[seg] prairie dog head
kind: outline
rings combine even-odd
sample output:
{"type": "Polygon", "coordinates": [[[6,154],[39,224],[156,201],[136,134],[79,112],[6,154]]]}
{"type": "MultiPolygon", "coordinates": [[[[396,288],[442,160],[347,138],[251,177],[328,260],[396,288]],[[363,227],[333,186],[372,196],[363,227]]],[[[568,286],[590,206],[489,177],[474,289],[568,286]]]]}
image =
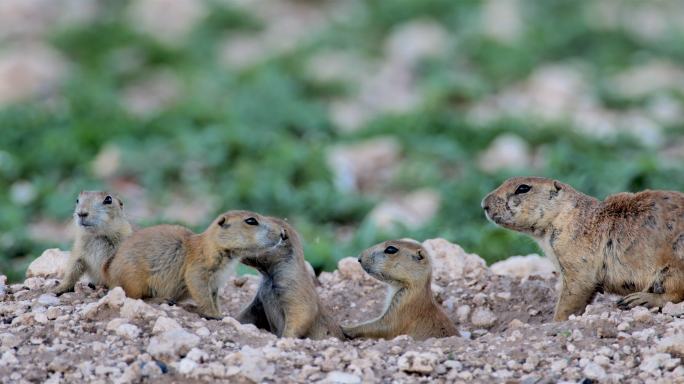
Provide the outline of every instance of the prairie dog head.
{"type": "Polygon", "coordinates": [[[107,232],[114,221],[124,218],[123,203],[120,199],[113,195],[106,192],[96,191],[82,191],[79,195],[76,201],[76,206],[73,214],[75,223],[77,227],[86,231],[96,233],[107,232]]]}
{"type": "Polygon", "coordinates": [[[260,215],[254,212],[246,211],[228,211],[218,216],[210,226],[205,233],[205,237],[217,248],[221,251],[230,251],[231,254],[240,257],[249,256],[281,245],[287,236],[284,230],[276,223],[268,217],[260,215]]]}
{"type": "Polygon", "coordinates": [[[390,240],[375,245],[362,252],[358,259],[360,264],[367,273],[377,279],[393,286],[411,286],[423,284],[431,279],[431,264],[427,253],[423,247],[418,243],[412,241],[400,240],[390,240]]]}
{"type": "Polygon", "coordinates": [[[540,235],[551,223],[556,216],[563,210],[568,194],[574,191],[569,186],[558,181],[551,179],[536,177],[515,177],[507,180],[500,186],[484,198],[481,204],[487,218],[494,223],[509,229],[534,235],[540,235]]]}
{"type": "Polygon", "coordinates": [[[243,264],[259,269],[268,268],[282,261],[295,261],[300,258],[292,255],[300,255],[303,262],[303,251],[301,241],[298,233],[287,221],[279,218],[271,217],[266,217],[272,225],[276,226],[281,229],[282,236],[281,237],[282,241],[276,245],[262,252],[248,256],[242,259],[243,264]]]}

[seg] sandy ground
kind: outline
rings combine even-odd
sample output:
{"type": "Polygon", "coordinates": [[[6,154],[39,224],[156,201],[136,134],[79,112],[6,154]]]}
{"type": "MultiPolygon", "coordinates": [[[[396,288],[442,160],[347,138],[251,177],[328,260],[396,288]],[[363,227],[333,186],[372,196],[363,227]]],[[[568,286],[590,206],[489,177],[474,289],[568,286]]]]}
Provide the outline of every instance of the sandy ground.
{"type": "MultiPolygon", "coordinates": [[[[435,295],[459,330],[461,336],[417,342],[404,335],[393,340],[315,341],[277,338],[269,333],[237,323],[232,317],[250,300],[258,284],[258,277],[235,277],[222,289],[221,304],[225,317],[222,321],[206,320],[193,313],[192,302],[171,306],[163,302],[131,300],[119,289],[92,288],[80,282],[75,292],[56,297],[48,292],[58,282],[52,278],[32,277],[22,284],[4,285],[0,278],[0,376],[2,383],[45,382],[312,382],[343,383],[374,382],[501,382],[513,383],[586,382],[684,382],[684,305],[669,305],[660,312],[641,308],[621,312],[615,305],[616,297],[600,295],[584,314],[561,323],[550,323],[555,301],[556,276],[511,277],[495,275],[477,255],[468,255],[459,247],[437,238],[424,243],[433,261],[435,295]]],[[[364,273],[354,259],[343,259],[337,271],[320,275],[319,295],[342,324],[371,319],[382,311],[385,288],[364,273]]]]}

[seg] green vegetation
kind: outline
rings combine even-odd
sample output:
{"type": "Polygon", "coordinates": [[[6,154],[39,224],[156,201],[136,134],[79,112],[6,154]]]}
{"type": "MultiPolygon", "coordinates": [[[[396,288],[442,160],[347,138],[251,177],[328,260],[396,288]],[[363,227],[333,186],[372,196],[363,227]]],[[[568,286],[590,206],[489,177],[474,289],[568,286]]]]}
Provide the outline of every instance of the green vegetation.
{"type": "MultiPolygon", "coordinates": [[[[501,43],[482,34],[479,25],[480,2],[443,0],[370,2],[357,17],[337,22],[294,49],[242,70],[227,70],[217,57],[218,46],[228,35],[264,29],[259,20],[242,10],[211,2],[211,15],[198,25],[183,43],[173,47],[165,46],[131,28],[123,19],[124,2],[102,2],[109,8],[91,24],[53,31],[50,42],[71,62],[70,74],[55,100],[26,102],[0,108],[0,271],[15,280],[20,279],[28,262],[47,247],[69,248],[68,242],[52,243],[29,238],[28,223],[46,219],[68,221],[78,190],[108,187],[91,172],[93,158],[107,145],[114,145],[122,150],[122,163],[116,177],[141,185],[149,201],[164,206],[173,191],[186,196],[212,196],[221,201],[217,210],[192,229],[201,230],[219,211],[240,208],[289,218],[304,235],[307,257],[317,269],[333,269],[338,258],[354,255],[371,244],[391,237],[446,238],[492,262],[510,255],[539,252],[528,238],[495,227],[486,221],[479,206],[483,196],[510,175],[530,173],[525,169],[486,174],[477,167],[477,157],[500,133],[515,133],[542,152],[544,160],[535,174],[558,178],[587,193],[601,197],[618,191],[651,188],[684,190],[684,163],[664,161],[661,146],[647,146],[628,134],[606,141],[582,135],[563,122],[545,123],[531,119],[506,119],[484,126],[475,125],[465,116],[466,107],[523,80],[542,64],[579,61],[590,78],[591,95],[616,112],[644,106],[649,100],[614,94],[605,78],[650,58],[663,58],[680,63],[684,61],[683,36],[670,36],[664,41],[639,40],[622,29],[602,30],[589,26],[589,1],[548,1],[524,2],[525,32],[517,42],[501,43]],[[378,59],[387,36],[399,23],[427,17],[441,23],[451,35],[450,50],[440,58],[421,61],[416,80],[427,101],[411,113],[381,115],[356,132],[346,133],[337,130],[326,107],[330,98],[354,94],[347,84],[317,82],[306,71],[307,60],[322,50],[346,49],[378,59]],[[406,192],[428,186],[440,192],[443,200],[437,216],[421,229],[380,233],[365,217],[382,196],[338,192],[325,159],[331,145],[353,143],[380,135],[394,135],[402,145],[402,164],[389,189],[406,192]],[[121,90],[160,69],[174,73],[185,87],[180,99],[170,107],[151,117],[132,116],[122,105],[121,90]],[[11,189],[19,181],[28,181],[35,190],[36,197],[23,206],[12,199],[11,189]],[[137,54],[135,66],[120,64],[123,50],[137,54]],[[355,228],[351,239],[339,239],[339,228],[355,228]]],[[[684,122],[664,127],[664,142],[673,143],[684,133],[684,122]]],[[[142,218],[141,225],[159,223],[160,217],[142,218]]],[[[669,95],[681,103],[684,94],[675,92],[669,95]]]]}

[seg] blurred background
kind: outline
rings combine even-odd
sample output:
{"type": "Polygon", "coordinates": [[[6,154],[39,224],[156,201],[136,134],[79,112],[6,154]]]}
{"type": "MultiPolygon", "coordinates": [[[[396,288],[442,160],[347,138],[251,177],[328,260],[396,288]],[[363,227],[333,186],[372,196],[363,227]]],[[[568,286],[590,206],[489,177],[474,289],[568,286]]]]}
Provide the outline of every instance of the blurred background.
{"type": "Polygon", "coordinates": [[[72,239],[71,214],[79,190],[106,189],[123,197],[129,217],[141,226],[177,222],[200,232],[221,211],[240,208],[288,218],[303,235],[307,257],[318,271],[334,269],[338,258],[354,255],[371,244],[393,237],[446,238],[490,261],[539,251],[530,239],[487,223],[479,205],[483,196],[510,175],[538,175],[557,178],[600,198],[619,191],[651,188],[684,190],[684,1],[393,0],[389,1],[177,0],[104,1],[86,0],[1,0],[0,5],[0,272],[20,280],[28,263],[48,247],[69,248],[72,239]]]}

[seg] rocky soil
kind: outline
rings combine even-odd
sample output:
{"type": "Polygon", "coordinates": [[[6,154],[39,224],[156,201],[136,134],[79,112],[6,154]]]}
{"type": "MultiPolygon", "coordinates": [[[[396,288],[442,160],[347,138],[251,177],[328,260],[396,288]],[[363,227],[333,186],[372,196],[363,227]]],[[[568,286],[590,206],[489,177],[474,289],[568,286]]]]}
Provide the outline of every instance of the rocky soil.
{"type": "MultiPolygon", "coordinates": [[[[322,341],[279,339],[252,326],[241,325],[233,317],[256,291],[257,277],[236,277],[222,289],[221,302],[225,317],[220,321],[202,319],[194,313],[190,302],[172,306],[160,302],[129,299],[120,288],[109,291],[79,283],[75,292],[56,297],[48,291],[56,285],[55,274],[59,273],[60,252],[48,252],[31,270],[23,284],[6,285],[4,277],[0,277],[0,380],[9,383],[40,382],[279,382],[357,383],[362,382],[493,382],[523,383],[570,382],[684,382],[684,304],[667,306],[660,312],[639,308],[622,312],[615,307],[615,297],[599,296],[583,315],[560,323],[551,323],[557,277],[548,274],[528,276],[524,271],[548,271],[545,258],[518,258],[504,267],[487,268],[479,256],[466,253],[458,246],[437,238],[424,243],[434,262],[434,293],[460,331],[460,336],[417,342],[404,336],[391,340],[322,341]]],[[[353,257],[340,261],[338,271],[319,275],[319,293],[341,323],[350,323],[369,319],[381,312],[385,292],[383,286],[365,274],[353,257]]]]}

